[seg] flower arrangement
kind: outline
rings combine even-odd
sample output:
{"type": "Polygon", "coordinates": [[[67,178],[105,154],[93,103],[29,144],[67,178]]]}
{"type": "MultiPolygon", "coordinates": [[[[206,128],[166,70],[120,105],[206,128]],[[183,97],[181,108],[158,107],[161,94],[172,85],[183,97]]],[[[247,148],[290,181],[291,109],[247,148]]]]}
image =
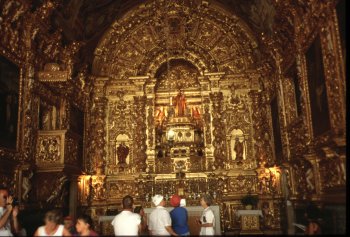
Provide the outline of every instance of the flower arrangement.
{"type": "Polygon", "coordinates": [[[241,203],[245,206],[250,205],[255,207],[258,203],[258,196],[254,196],[250,194],[246,194],[248,195],[243,196],[241,200],[241,203]]]}

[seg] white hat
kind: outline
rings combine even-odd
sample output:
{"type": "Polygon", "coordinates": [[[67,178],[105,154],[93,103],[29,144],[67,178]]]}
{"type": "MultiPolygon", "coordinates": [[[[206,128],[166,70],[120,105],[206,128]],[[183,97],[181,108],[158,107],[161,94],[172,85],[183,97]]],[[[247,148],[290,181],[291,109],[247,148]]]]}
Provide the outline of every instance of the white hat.
{"type": "Polygon", "coordinates": [[[182,207],[186,206],[186,200],[185,199],[181,199],[180,202],[180,206],[182,207]]]}
{"type": "Polygon", "coordinates": [[[164,198],[162,195],[160,195],[156,194],[156,195],[152,197],[152,201],[156,207],[157,206],[158,206],[164,198]]]}

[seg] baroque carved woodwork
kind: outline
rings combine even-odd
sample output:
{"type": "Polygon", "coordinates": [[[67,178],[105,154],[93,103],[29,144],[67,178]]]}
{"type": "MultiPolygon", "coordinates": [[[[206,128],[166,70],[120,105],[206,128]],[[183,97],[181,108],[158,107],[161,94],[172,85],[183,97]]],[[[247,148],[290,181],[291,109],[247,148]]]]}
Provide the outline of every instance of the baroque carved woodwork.
{"type": "Polygon", "coordinates": [[[39,131],[38,136],[36,154],[36,164],[39,169],[47,169],[52,170],[62,168],[64,164],[77,167],[79,163],[81,155],[79,149],[79,145],[81,141],[81,138],[73,133],[67,132],[67,130],[57,130],[53,131],[39,131]]]}
{"type": "Polygon", "coordinates": [[[106,152],[105,151],[105,116],[106,104],[107,102],[105,98],[101,98],[97,97],[93,102],[91,114],[92,116],[90,119],[91,123],[89,129],[89,135],[87,143],[88,143],[89,150],[87,153],[88,158],[87,163],[87,169],[90,173],[95,174],[102,174],[106,171],[104,169],[106,164],[105,159],[106,152]]]}
{"type": "MultiPolygon", "coordinates": [[[[338,1],[248,1],[148,1],[142,4],[130,1],[115,1],[101,20],[85,12],[74,17],[65,19],[63,12],[69,1],[44,1],[32,6],[30,2],[5,0],[1,2],[0,35],[0,53],[20,67],[19,90],[20,94],[17,145],[16,149],[0,148],[0,180],[22,199],[25,207],[41,208],[46,206],[67,207],[65,200],[69,192],[68,183],[73,182],[72,174],[78,176],[78,206],[88,208],[92,216],[104,215],[109,207],[116,207],[127,193],[134,196],[137,203],[150,207],[152,194],[161,193],[167,198],[177,192],[187,199],[187,205],[197,205],[200,193],[209,192],[220,206],[223,230],[232,231],[241,226],[235,212],[242,208],[239,198],[249,192],[260,196],[258,207],[264,210],[263,228],[280,231],[285,200],[291,200],[295,204],[308,200],[328,201],[339,192],[344,193],[346,181],[345,102],[346,95],[344,61],[341,46],[335,7],[338,1]],[[320,38],[331,129],[318,137],[313,136],[305,53],[317,34],[320,38]],[[283,159],[275,161],[269,103],[273,97],[277,97],[283,149],[283,159]],[[180,90],[186,98],[185,116],[171,120],[168,112],[175,108],[173,102],[180,90]],[[84,112],[83,134],[77,134],[72,130],[73,106],[84,112]],[[129,148],[125,164],[119,164],[117,150],[121,143],[129,148]],[[91,28],[83,33],[68,26],[80,26],[83,21],[91,28]],[[296,81],[288,74],[291,65],[295,65],[296,81]],[[168,139],[169,128],[173,128],[175,141],[168,139]],[[298,109],[295,87],[300,91],[300,104],[298,109]],[[82,20],[85,13],[88,19],[82,20]]],[[[94,1],[85,1],[83,5],[93,5],[94,1]]],[[[346,202],[339,197],[340,204],[346,202]]]]}
{"type": "Polygon", "coordinates": [[[214,152],[215,162],[215,166],[219,168],[223,168],[224,161],[226,160],[226,147],[225,130],[222,115],[222,103],[223,97],[222,93],[215,92],[217,93],[215,93],[210,94],[211,103],[212,101],[213,111],[212,115],[213,135],[214,139],[213,140],[214,152]]]}
{"type": "Polygon", "coordinates": [[[271,137],[270,133],[271,130],[269,124],[265,122],[268,118],[267,110],[266,105],[267,107],[264,97],[262,97],[260,93],[256,91],[252,91],[250,95],[251,95],[252,99],[252,118],[254,131],[255,145],[255,150],[256,158],[258,166],[263,166],[266,164],[272,164],[273,160],[271,144],[271,137]]]}
{"type": "Polygon", "coordinates": [[[136,171],[145,171],[146,167],[146,151],[147,147],[146,142],[146,128],[147,128],[145,119],[146,115],[146,110],[145,112],[146,104],[146,97],[144,96],[135,96],[134,99],[134,114],[133,119],[135,123],[134,126],[134,140],[135,144],[134,149],[134,156],[135,156],[133,161],[135,166],[136,166],[136,171]]]}

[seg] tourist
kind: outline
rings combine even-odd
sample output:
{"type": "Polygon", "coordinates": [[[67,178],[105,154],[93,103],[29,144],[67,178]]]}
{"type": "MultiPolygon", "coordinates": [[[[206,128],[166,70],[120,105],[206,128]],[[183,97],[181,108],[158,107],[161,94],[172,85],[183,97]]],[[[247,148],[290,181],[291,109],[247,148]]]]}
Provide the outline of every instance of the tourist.
{"type": "Polygon", "coordinates": [[[141,224],[140,224],[141,226],[140,235],[148,235],[148,231],[146,230],[148,230],[147,223],[146,218],[145,220],[146,216],[144,210],[142,206],[137,206],[136,208],[135,206],[134,213],[135,213],[139,214],[141,217],[141,224]]]}
{"type": "Polygon", "coordinates": [[[8,189],[4,187],[0,187],[0,236],[13,236],[13,234],[17,234],[18,230],[19,232],[19,227],[17,218],[18,212],[19,214],[18,206],[14,205],[13,198],[13,197],[9,195],[8,189]]]}
{"type": "Polygon", "coordinates": [[[129,194],[122,199],[123,210],[113,219],[112,224],[114,228],[114,232],[116,236],[134,235],[134,236],[138,235],[141,229],[141,218],[139,214],[133,213],[133,206],[134,202],[132,197],[129,194]]]}
{"type": "Polygon", "coordinates": [[[163,196],[158,194],[151,198],[153,203],[156,207],[152,212],[150,215],[149,222],[149,227],[150,235],[162,235],[167,236],[172,235],[177,236],[177,235],[174,231],[171,226],[171,219],[170,215],[166,209],[164,208],[165,204],[165,201],[163,196]]]}
{"type": "Polygon", "coordinates": [[[45,225],[38,228],[35,233],[34,236],[71,236],[70,232],[61,224],[62,222],[62,216],[60,211],[58,210],[51,210],[46,213],[44,221],[45,221],[45,225]]]}
{"type": "Polygon", "coordinates": [[[307,220],[308,223],[305,230],[305,235],[319,235],[323,232],[321,232],[321,227],[319,223],[321,219],[320,217],[321,217],[319,208],[313,203],[312,202],[307,205],[304,215],[307,220]]]}
{"type": "Polygon", "coordinates": [[[98,236],[98,235],[93,229],[93,222],[90,216],[83,214],[77,218],[76,229],[77,233],[78,231],[78,236],[98,236]]]}
{"type": "Polygon", "coordinates": [[[170,200],[170,203],[174,208],[170,213],[172,223],[172,227],[175,232],[179,235],[182,236],[186,236],[190,235],[189,230],[188,223],[187,225],[188,219],[188,214],[186,209],[180,206],[181,198],[181,197],[177,195],[173,195],[170,200]]]}
{"type": "Polygon", "coordinates": [[[213,211],[210,208],[211,203],[212,205],[212,199],[210,195],[209,194],[205,194],[201,196],[200,203],[201,205],[204,209],[201,217],[197,222],[201,228],[200,233],[200,235],[214,235],[215,218],[214,215],[213,211]]]}

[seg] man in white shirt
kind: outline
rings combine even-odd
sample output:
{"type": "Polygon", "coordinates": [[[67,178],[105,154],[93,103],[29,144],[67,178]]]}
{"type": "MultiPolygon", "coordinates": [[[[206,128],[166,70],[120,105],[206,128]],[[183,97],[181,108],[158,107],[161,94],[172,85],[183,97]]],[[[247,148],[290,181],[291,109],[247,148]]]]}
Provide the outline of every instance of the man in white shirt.
{"type": "Polygon", "coordinates": [[[13,236],[12,233],[11,228],[15,234],[16,233],[17,233],[19,228],[18,227],[17,214],[18,216],[18,207],[13,207],[12,202],[13,204],[13,199],[9,194],[7,189],[3,187],[0,187],[0,236],[13,236]],[[12,225],[11,224],[11,215],[13,220],[12,225]]]}
{"type": "Polygon", "coordinates": [[[151,212],[149,219],[149,227],[150,235],[164,235],[168,236],[170,235],[177,236],[177,235],[172,228],[171,218],[169,212],[164,208],[165,204],[164,196],[160,195],[155,195],[152,199],[153,204],[157,207],[151,212]]]}
{"type": "Polygon", "coordinates": [[[115,237],[116,236],[126,236],[130,235],[132,236],[136,236],[138,235],[141,228],[141,217],[138,213],[133,213],[133,198],[129,195],[128,195],[123,198],[122,202],[123,206],[123,211],[120,213],[113,219],[112,224],[114,228],[115,237]]]}

